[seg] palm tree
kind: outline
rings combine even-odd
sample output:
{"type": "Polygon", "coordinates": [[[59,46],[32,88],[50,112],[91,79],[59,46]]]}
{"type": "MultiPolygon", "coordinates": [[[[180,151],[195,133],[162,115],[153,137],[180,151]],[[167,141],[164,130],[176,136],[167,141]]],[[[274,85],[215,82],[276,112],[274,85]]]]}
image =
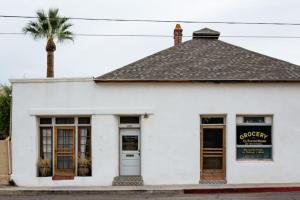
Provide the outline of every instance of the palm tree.
{"type": "Polygon", "coordinates": [[[60,17],[58,14],[59,9],[49,9],[47,16],[43,10],[38,10],[36,13],[37,17],[37,21],[30,21],[23,29],[24,34],[30,34],[34,39],[38,39],[45,38],[47,39],[46,52],[47,50],[47,77],[54,77],[54,51],[56,50],[56,46],[54,40],[55,38],[59,42],[63,42],[67,40],[74,41],[74,34],[68,29],[73,25],[69,21],[69,19],[65,17],[60,17]]]}

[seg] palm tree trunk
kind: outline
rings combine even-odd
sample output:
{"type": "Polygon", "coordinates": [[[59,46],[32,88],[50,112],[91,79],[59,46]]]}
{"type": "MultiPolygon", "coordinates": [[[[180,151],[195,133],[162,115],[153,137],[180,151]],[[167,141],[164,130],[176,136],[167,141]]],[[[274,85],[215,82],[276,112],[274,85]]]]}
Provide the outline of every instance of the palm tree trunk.
{"type": "Polygon", "coordinates": [[[54,51],[47,51],[47,78],[55,77],[54,76],[54,51]]]}
{"type": "Polygon", "coordinates": [[[47,42],[46,48],[47,54],[47,78],[55,77],[54,76],[54,51],[56,50],[56,46],[53,40],[54,39],[50,37],[47,42]]]}

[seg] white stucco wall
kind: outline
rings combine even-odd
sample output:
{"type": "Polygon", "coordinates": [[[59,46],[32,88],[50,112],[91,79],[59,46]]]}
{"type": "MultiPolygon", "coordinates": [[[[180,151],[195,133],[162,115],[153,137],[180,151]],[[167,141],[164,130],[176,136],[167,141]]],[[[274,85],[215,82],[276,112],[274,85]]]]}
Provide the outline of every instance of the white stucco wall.
{"type": "Polygon", "coordinates": [[[226,134],[227,159],[226,164],[226,178],[228,183],[285,183],[300,182],[300,162],[299,158],[300,152],[299,144],[300,138],[300,83],[273,84],[269,83],[236,84],[190,83],[95,83],[90,79],[58,79],[54,81],[44,80],[13,80],[12,143],[12,177],[18,185],[29,186],[88,185],[111,185],[113,178],[119,174],[118,157],[118,115],[150,113],[149,118],[142,118],[141,125],[141,152],[141,170],[145,185],[168,184],[198,184],[200,177],[200,114],[223,114],[227,115],[226,134]],[[76,180],[54,181],[50,178],[37,177],[36,163],[38,158],[38,129],[36,115],[80,115],[87,114],[92,116],[92,162],[93,177],[75,177],[76,180]],[[273,161],[236,161],[236,118],[236,114],[273,114],[273,161]]]}

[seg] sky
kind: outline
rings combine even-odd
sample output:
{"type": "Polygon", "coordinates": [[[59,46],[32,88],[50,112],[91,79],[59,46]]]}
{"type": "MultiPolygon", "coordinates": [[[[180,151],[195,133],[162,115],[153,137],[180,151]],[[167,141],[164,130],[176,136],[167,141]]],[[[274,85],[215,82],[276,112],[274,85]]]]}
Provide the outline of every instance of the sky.
{"type": "MultiPolygon", "coordinates": [[[[289,22],[300,23],[300,0],[209,0],[142,0],[84,0],[0,0],[0,15],[19,15],[34,16],[37,9],[59,8],[60,15],[68,17],[140,19],[177,20],[212,21],[273,22],[289,22]]],[[[83,37],[77,36],[74,42],[58,43],[55,55],[55,77],[95,77],[118,68],[173,45],[173,38],[129,37],[83,37]]],[[[0,35],[0,83],[8,84],[11,78],[46,78],[46,53],[45,48],[46,40],[33,40],[30,36],[20,35],[0,35]]],[[[172,35],[176,23],[113,22],[71,20],[74,25],[71,29],[74,33],[105,34],[153,34],[172,35]]],[[[219,39],[233,44],[296,64],[300,65],[300,39],[236,38],[224,38],[219,39]]],[[[206,27],[219,31],[223,35],[265,35],[300,36],[300,26],[243,25],[215,24],[181,24],[184,36],[191,36],[193,31],[206,27]]],[[[20,32],[29,20],[28,19],[0,18],[0,32],[20,32]]],[[[185,37],[183,41],[191,39],[185,37]]]]}

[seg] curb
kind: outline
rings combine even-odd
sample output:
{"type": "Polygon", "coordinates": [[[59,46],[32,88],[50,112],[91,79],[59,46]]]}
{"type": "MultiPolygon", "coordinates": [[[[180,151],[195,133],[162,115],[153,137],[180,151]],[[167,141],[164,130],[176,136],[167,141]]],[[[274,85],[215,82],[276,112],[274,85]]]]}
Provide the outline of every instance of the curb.
{"type": "Polygon", "coordinates": [[[24,195],[51,195],[58,194],[63,195],[90,194],[99,194],[112,195],[112,194],[116,195],[121,194],[125,195],[144,194],[162,194],[175,195],[184,194],[184,190],[1,190],[0,188],[0,196],[4,196],[13,195],[17,196],[24,195]]]}
{"type": "Polygon", "coordinates": [[[300,192],[300,186],[294,186],[296,187],[290,186],[292,187],[269,187],[243,188],[218,188],[200,189],[184,189],[183,192],[185,194],[203,194],[222,193],[254,193],[273,192],[300,192]]]}
{"type": "Polygon", "coordinates": [[[284,192],[300,192],[300,186],[287,186],[283,187],[259,187],[229,188],[210,188],[190,189],[158,190],[152,189],[148,190],[144,189],[130,190],[103,190],[73,189],[66,190],[60,189],[26,189],[10,188],[8,189],[0,188],[0,196],[5,196],[12,195],[17,196],[26,195],[30,196],[37,195],[53,195],[57,194],[64,195],[89,194],[110,195],[128,195],[151,194],[175,195],[192,194],[206,194],[229,193],[251,193],[284,192]]]}

